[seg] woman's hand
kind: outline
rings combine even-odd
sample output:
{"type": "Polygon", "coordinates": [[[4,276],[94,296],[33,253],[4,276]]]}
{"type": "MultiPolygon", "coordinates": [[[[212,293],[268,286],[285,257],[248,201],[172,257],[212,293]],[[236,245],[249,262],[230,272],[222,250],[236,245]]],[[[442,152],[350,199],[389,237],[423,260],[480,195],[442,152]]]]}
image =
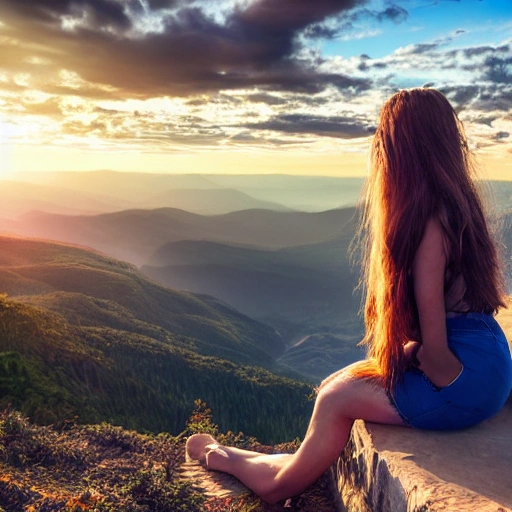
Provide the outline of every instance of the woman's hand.
{"type": "Polygon", "coordinates": [[[418,353],[421,347],[421,343],[414,341],[410,341],[404,345],[404,353],[407,361],[410,366],[418,367],[420,363],[417,357],[417,353],[418,353]]]}
{"type": "Polygon", "coordinates": [[[419,363],[419,368],[422,370],[432,383],[439,387],[444,387],[450,384],[461,374],[463,367],[462,363],[458,359],[449,349],[443,354],[436,354],[431,358],[422,345],[417,352],[416,356],[419,363]]]}
{"type": "Polygon", "coordinates": [[[433,384],[439,387],[444,387],[453,382],[462,371],[462,364],[452,352],[448,350],[443,354],[435,354],[435,358],[429,358],[429,354],[425,352],[425,347],[418,342],[411,341],[404,345],[404,352],[409,365],[421,369],[433,384]]]}

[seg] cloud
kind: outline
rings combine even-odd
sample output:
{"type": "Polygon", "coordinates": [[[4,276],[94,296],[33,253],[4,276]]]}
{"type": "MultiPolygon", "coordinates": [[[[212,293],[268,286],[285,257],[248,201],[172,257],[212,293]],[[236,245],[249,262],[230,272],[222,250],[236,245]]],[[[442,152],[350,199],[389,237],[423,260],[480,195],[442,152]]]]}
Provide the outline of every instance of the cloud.
{"type": "Polygon", "coordinates": [[[125,6],[126,2],[114,0],[84,0],[80,1],[72,0],[4,0],[5,7],[34,22],[50,23],[59,22],[64,16],[81,17],[88,17],[92,25],[98,27],[110,26],[123,29],[131,27],[131,21],[125,10],[125,6]]]}
{"type": "Polygon", "coordinates": [[[197,116],[171,116],[156,116],[151,113],[127,112],[96,108],[85,120],[78,111],[76,116],[69,116],[62,124],[63,131],[68,135],[79,137],[96,137],[108,144],[118,143],[142,146],[146,145],[155,148],[165,148],[170,143],[185,145],[214,146],[227,139],[228,135],[223,127],[211,123],[197,116]]]}
{"type": "Polygon", "coordinates": [[[503,83],[508,84],[512,83],[512,53],[511,56],[500,57],[493,55],[487,57],[484,62],[484,77],[494,83],[503,83]]]}
{"type": "Polygon", "coordinates": [[[360,0],[278,0],[259,0],[250,4],[245,10],[241,10],[235,13],[233,20],[239,27],[268,35],[277,34],[285,37],[304,29],[308,26],[321,21],[328,17],[353,8],[362,3],[360,0]]]}
{"type": "Polygon", "coordinates": [[[146,1],[148,5],[151,10],[166,9],[175,7],[178,3],[178,0],[146,0],[146,1]]]}
{"type": "Polygon", "coordinates": [[[466,106],[480,95],[481,89],[478,85],[451,85],[449,86],[444,86],[439,89],[443,92],[452,103],[458,111],[466,106]]]}
{"type": "MultiPolygon", "coordinates": [[[[72,69],[88,82],[107,85],[118,90],[118,94],[137,95],[144,97],[156,95],[184,96],[213,91],[257,87],[281,90],[313,92],[322,90],[330,84],[340,87],[353,86],[357,80],[349,80],[345,77],[317,74],[315,62],[298,56],[301,45],[297,37],[304,29],[365,2],[361,0],[259,0],[232,9],[221,22],[209,14],[205,2],[176,2],[155,1],[146,3],[146,8],[173,7],[173,11],[161,15],[159,23],[163,30],[144,33],[134,32],[133,13],[140,12],[140,3],[133,0],[36,0],[32,1],[2,0],[0,15],[7,19],[17,37],[40,47],[32,54],[50,60],[53,65],[45,70],[72,69]],[[68,19],[68,28],[62,22],[68,19]]],[[[11,56],[7,68],[17,73],[23,67],[13,48],[4,48],[2,61],[11,56]]],[[[41,72],[32,66],[29,70],[36,74],[41,72]]],[[[46,90],[51,89],[46,79],[46,90]]]]}
{"type": "Polygon", "coordinates": [[[490,144],[511,140],[498,133],[511,133],[510,125],[502,120],[512,109],[511,40],[496,45],[454,46],[454,39],[467,32],[463,27],[433,41],[423,40],[376,59],[364,55],[347,58],[322,55],[321,40],[343,40],[397,29],[393,25],[407,20],[407,2],[361,0],[1,0],[0,5],[0,102],[3,112],[31,115],[35,123],[44,115],[53,130],[60,126],[70,136],[116,141],[140,142],[162,147],[171,142],[178,144],[286,144],[312,141],[314,136],[335,139],[365,138],[372,131],[382,99],[399,88],[418,86],[430,82],[441,89],[464,117],[474,123],[490,144]],[[87,108],[73,110],[70,106],[80,100],[87,108]],[[36,100],[28,96],[34,90],[45,93],[36,100]],[[24,96],[17,104],[12,98],[24,96]]]}
{"type": "Polygon", "coordinates": [[[399,49],[394,53],[397,55],[417,55],[430,53],[435,50],[439,49],[440,43],[438,42],[433,42],[429,43],[424,43],[412,44],[399,49]]]}
{"type": "Polygon", "coordinates": [[[63,114],[61,106],[61,102],[57,98],[53,97],[41,102],[23,102],[24,112],[28,114],[45,116],[59,119],[63,117],[63,114]]]}
{"type": "Polygon", "coordinates": [[[258,93],[247,96],[247,101],[255,103],[263,103],[269,105],[283,105],[287,104],[289,100],[278,96],[266,93],[258,93]]]}
{"type": "Polygon", "coordinates": [[[384,11],[376,13],[376,16],[379,21],[384,21],[388,20],[392,21],[396,23],[401,23],[405,21],[408,17],[408,13],[403,7],[393,4],[386,8],[384,11]]]}
{"type": "Polygon", "coordinates": [[[381,24],[390,21],[396,24],[404,22],[408,17],[408,13],[404,8],[393,3],[383,10],[369,9],[365,7],[352,9],[326,21],[310,25],[303,32],[305,37],[313,39],[334,39],[349,40],[360,39],[380,35],[382,31],[371,26],[377,23],[381,24]],[[365,28],[360,27],[360,23],[364,23],[365,28]]]}
{"type": "Polygon", "coordinates": [[[503,131],[498,131],[500,132],[495,133],[493,138],[498,141],[508,138],[509,138],[510,134],[509,132],[503,131]]]}
{"type": "Polygon", "coordinates": [[[331,137],[347,139],[368,136],[373,132],[373,127],[368,122],[349,116],[345,117],[335,116],[324,117],[301,114],[283,114],[272,118],[267,121],[255,123],[247,123],[244,127],[254,130],[264,130],[281,132],[293,134],[312,134],[318,136],[331,137]]]}

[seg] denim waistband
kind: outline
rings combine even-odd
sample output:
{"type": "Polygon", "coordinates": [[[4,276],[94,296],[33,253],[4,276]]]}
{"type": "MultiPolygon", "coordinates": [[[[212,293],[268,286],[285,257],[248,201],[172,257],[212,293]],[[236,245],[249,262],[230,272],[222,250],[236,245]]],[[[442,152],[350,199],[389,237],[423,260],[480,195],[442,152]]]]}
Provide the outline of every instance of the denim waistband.
{"type": "Polygon", "coordinates": [[[446,319],[446,323],[447,329],[480,329],[487,328],[493,331],[501,329],[499,325],[495,319],[493,314],[474,312],[467,313],[463,313],[457,316],[446,319]]]}

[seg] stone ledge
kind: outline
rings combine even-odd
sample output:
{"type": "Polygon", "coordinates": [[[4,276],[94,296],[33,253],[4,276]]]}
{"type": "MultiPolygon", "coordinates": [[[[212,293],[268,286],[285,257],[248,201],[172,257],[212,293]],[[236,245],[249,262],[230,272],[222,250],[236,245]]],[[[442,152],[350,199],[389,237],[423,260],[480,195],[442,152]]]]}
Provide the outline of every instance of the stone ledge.
{"type": "Polygon", "coordinates": [[[503,410],[495,417],[473,428],[455,432],[437,432],[365,423],[359,419],[355,424],[349,442],[337,463],[332,469],[339,498],[340,510],[350,512],[465,512],[512,512],[512,399],[509,399],[503,410]]]}

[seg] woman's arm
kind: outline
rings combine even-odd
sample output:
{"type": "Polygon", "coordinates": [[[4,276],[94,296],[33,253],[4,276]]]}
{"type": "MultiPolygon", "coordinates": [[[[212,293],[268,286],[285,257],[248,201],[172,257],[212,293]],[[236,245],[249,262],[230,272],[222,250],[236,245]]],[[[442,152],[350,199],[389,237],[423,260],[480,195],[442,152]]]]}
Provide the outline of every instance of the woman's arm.
{"type": "Polygon", "coordinates": [[[446,329],[446,317],[444,295],[444,285],[446,258],[443,233],[438,220],[430,220],[427,224],[423,238],[417,250],[413,264],[413,272],[414,292],[419,315],[422,345],[417,354],[421,369],[434,384],[441,387],[446,386],[455,379],[462,369],[462,364],[448,347],[446,329]]]}

